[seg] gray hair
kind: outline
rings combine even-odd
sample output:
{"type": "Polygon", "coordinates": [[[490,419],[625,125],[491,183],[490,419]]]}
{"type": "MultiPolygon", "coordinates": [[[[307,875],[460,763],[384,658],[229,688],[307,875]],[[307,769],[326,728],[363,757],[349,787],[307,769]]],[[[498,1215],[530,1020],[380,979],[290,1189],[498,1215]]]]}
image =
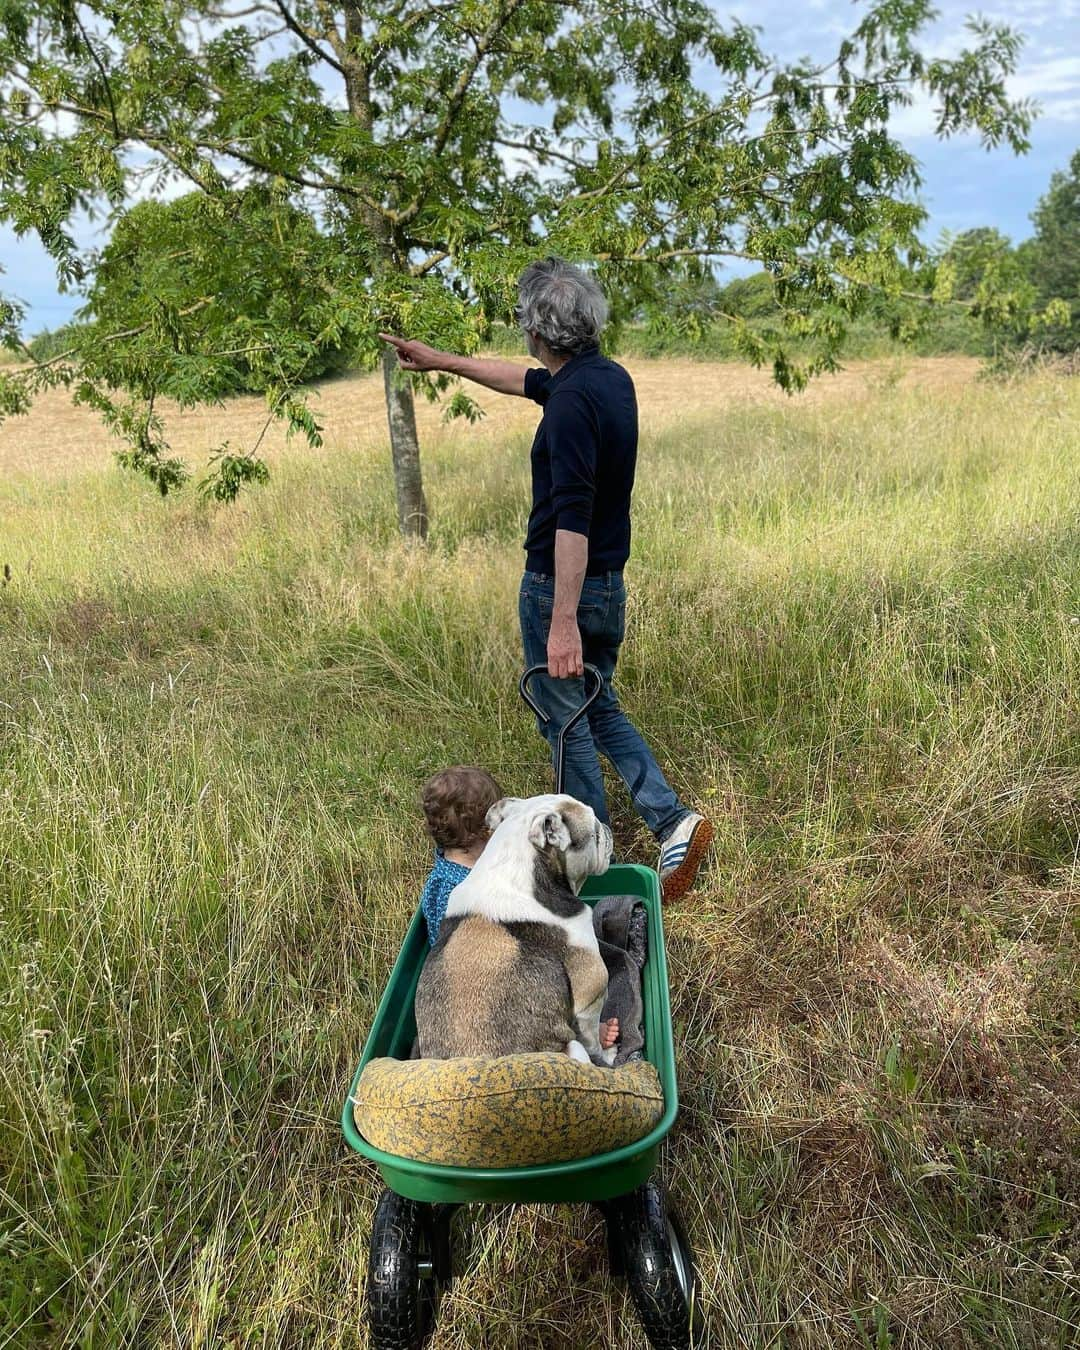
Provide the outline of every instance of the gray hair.
{"type": "Polygon", "coordinates": [[[607,302],[599,285],[591,275],[561,259],[551,256],[528,265],[518,281],[519,303],[515,313],[522,330],[541,339],[554,354],[575,354],[596,345],[608,313],[607,302]]]}

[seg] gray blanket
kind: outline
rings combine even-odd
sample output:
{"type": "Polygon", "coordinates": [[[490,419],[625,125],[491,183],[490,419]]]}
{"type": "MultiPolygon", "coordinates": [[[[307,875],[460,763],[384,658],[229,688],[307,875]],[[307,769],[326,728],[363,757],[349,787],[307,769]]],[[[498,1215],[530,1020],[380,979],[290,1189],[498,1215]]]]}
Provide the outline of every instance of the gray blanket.
{"type": "Polygon", "coordinates": [[[647,913],[641,901],[633,896],[605,896],[598,900],[593,910],[593,924],[601,954],[608,969],[609,979],[608,993],[601,1016],[603,1021],[615,1016],[619,1019],[620,1033],[615,1064],[619,1065],[643,1057],[644,1037],[642,987],[642,972],[647,954],[647,913]]]}

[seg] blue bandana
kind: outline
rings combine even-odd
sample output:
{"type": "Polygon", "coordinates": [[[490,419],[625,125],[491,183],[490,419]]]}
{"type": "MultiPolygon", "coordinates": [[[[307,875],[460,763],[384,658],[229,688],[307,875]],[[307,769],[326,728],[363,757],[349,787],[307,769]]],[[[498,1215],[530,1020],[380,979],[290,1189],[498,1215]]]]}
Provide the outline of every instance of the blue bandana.
{"type": "Polygon", "coordinates": [[[470,874],[470,868],[446,859],[442,851],[437,849],[434,865],[422,892],[420,905],[427,922],[429,941],[433,946],[437,938],[438,930],[446,911],[451,891],[470,874]]]}

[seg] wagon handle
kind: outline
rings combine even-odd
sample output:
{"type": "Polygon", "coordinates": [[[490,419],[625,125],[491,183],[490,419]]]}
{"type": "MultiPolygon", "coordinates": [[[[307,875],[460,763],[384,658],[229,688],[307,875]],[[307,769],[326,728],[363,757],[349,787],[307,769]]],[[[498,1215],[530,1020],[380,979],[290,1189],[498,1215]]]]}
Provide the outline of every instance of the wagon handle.
{"type": "MultiPolygon", "coordinates": [[[[585,714],[602,690],[604,681],[600,671],[593,664],[585,663],[584,668],[586,676],[591,675],[595,682],[593,689],[587,695],[581,706],[559,731],[556,748],[555,783],[555,793],[562,794],[564,790],[565,750],[565,736],[585,714]]],[[[524,701],[543,723],[550,722],[550,717],[535,699],[529,689],[529,683],[535,675],[548,673],[548,665],[541,663],[531,667],[524,672],[519,682],[519,693],[524,701]]]]}

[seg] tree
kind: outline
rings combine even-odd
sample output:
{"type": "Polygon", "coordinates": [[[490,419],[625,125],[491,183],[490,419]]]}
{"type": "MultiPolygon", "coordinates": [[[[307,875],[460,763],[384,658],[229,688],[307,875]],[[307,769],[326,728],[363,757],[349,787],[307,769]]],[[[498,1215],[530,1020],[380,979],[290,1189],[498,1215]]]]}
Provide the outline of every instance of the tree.
{"type": "MultiPolygon", "coordinates": [[[[85,312],[105,334],[136,326],[150,304],[163,300],[177,310],[193,310],[186,330],[193,355],[212,357],[204,377],[218,380],[220,396],[240,390],[263,392],[278,377],[278,352],[265,353],[252,338],[260,333],[288,332],[298,349],[291,367],[295,379],[306,382],[345,368],[351,354],[347,346],[327,340],[328,273],[333,271],[333,249],[307,213],[255,186],[221,198],[193,192],[172,202],[142,201],[120,218],[95,264],[85,312]],[[215,304],[197,307],[204,296],[214,296],[215,304]]],[[[165,370],[159,391],[184,401],[189,394],[184,382],[174,389],[167,382],[177,371],[165,370]]],[[[97,334],[84,332],[79,338],[92,356],[97,334]]]]}
{"type": "MultiPolygon", "coordinates": [[[[934,102],[939,136],[974,130],[986,144],[1025,150],[1031,110],[1005,93],[1020,41],[1009,29],[973,20],[970,51],[933,59],[919,47],[932,15],[930,0],[873,0],[828,63],[776,65],[745,24],[722,24],[703,0],[88,0],[2,0],[5,20],[0,46],[0,214],[22,232],[37,231],[65,284],[78,285],[87,268],[72,239],[72,218],[88,204],[123,219],[139,191],[179,178],[219,202],[250,182],[315,214],[334,246],[337,265],[328,276],[326,341],[355,340],[359,360],[376,364],[380,326],[469,352],[513,309],[515,275],[536,253],[551,252],[597,264],[615,290],[631,290],[674,259],[738,257],[757,261],[772,274],[788,328],[809,356],[796,362],[779,329],[764,336],[733,315],[740,349],[790,389],[834,365],[848,320],[873,290],[898,288],[904,263],[921,256],[916,161],[887,131],[890,112],[924,94],[934,102]]],[[[64,381],[135,441],[137,465],[158,477],[168,449],[146,418],[154,392],[184,369],[192,398],[211,397],[219,382],[196,334],[205,309],[221,309],[228,328],[231,300],[215,292],[184,305],[163,297],[133,330],[97,335],[97,353],[109,348],[106,369],[95,367],[90,351],[3,377],[0,411],[23,411],[38,388],[64,381]],[[132,403],[117,403],[117,389],[135,390],[132,403]]],[[[411,388],[386,350],[382,358],[401,529],[422,536],[427,524],[411,388]]],[[[297,368],[287,361],[266,389],[271,411],[315,439],[320,434],[297,388],[297,368]]],[[[253,349],[288,347],[289,335],[279,324],[253,335],[253,349]]],[[[7,304],[6,341],[15,346],[19,309],[7,304]]],[[[471,414],[475,405],[458,390],[449,412],[471,414]]],[[[425,393],[437,397],[446,383],[426,382],[425,393]]]]}
{"type": "Polygon", "coordinates": [[[703,257],[674,260],[668,267],[634,279],[621,296],[609,286],[609,299],[616,324],[626,315],[643,324],[652,339],[662,347],[666,339],[674,337],[694,342],[713,326],[719,303],[721,288],[709,260],[703,257]]]}
{"type": "Polygon", "coordinates": [[[735,278],[725,287],[720,298],[721,307],[727,312],[747,319],[774,320],[779,317],[773,277],[768,272],[760,271],[748,276],[735,278]]]}
{"type": "Polygon", "coordinates": [[[1080,345],[1080,149],[1072,157],[1068,172],[1053,173],[1049,187],[1032,216],[1035,227],[1034,237],[1021,246],[1023,264],[1043,306],[1058,301],[1057,320],[1046,325],[1044,338],[1047,345],[1060,351],[1075,351],[1080,345]]]}
{"type": "Polygon", "coordinates": [[[1024,260],[1005,235],[993,227],[977,227],[961,233],[953,239],[945,238],[936,270],[936,289],[939,296],[960,301],[991,335],[995,348],[1009,348],[1024,342],[1046,322],[1046,317],[1039,311],[1037,290],[1029,280],[1024,260]]]}
{"type": "MultiPolygon", "coordinates": [[[[96,260],[83,316],[92,320],[71,331],[64,352],[78,359],[86,401],[95,402],[92,381],[126,389],[136,396],[135,437],[120,455],[121,463],[146,471],[164,493],[188,475],[184,465],[157,452],[163,427],[152,413],[157,396],[173,397],[181,406],[247,391],[267,393],[271,401],[267,427],[287,389],[344,368],[351,357],[351,338],[337,330],[331,306],[334,251],[308,214],[256,185],[220,197],[194,192],[172,202],[141,201],[119,219],[106,246],[96,260]],[[161,360],[159,334],[141,323],[149,308],[166,307],[185,316],[182,359],[161,360]],[[100,339],[120,331],[129,334],[122,345],[100,339]]],[[[209,496],[231,501],[243,482],[265,478],[265,468],[253,453],[231,453],[226,442],[212,458],[216,469],[202,485],[209,496]]],[[[113,406],[106,400],[101,409],[113,421],[113,406]]]]}
{"type": "Polygon", "coordinates": [[[953,238],[947,236],[943,242],[942,263],[954,270],[953,296],[959,300],[973,300],[986,281],[988,273],[1009,268],[1013,253],[1011,240],[994,227],[977,227],[962,232],[953,238]]]}

